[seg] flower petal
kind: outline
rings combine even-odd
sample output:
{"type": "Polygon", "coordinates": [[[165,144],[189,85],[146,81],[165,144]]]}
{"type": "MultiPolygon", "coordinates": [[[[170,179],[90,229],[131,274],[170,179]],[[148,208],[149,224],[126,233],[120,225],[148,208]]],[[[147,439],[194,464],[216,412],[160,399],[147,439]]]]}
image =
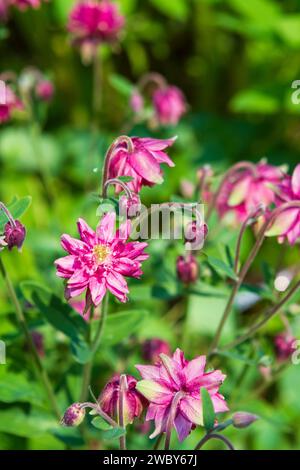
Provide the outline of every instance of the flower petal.
{"type": "Polygon", "coordinates": [[[161,184],[163,182],[163,178],[161,174],[161,170],[159,164],[152,154],[145,149],[136,149],[135,151],[129,154],[129,161],[131,165],[138,174],[145,180],[151,183],[161,184]]]}
{"type": "Polygon", "coordinates": [[[90,290],[93,303],[96,306],[100,304],[106,292],[106,289],[105,280],[103,279],[100,281],[97,280],[96,277],[92,277],[89,281],[89,288],[90,290]]]}
{"type": "Polygon", "coordinates": [[[78,231],[80,236],[81,240],[85,242],[89,245],[91,245],[95,243],[95,238],[96,234],[95,233],[83,219],[79,218],[77,222],[78,231]]]}
{"type": "Polygon", "coordinates": [[[100,242],[104,242],[106,243],[110,242],[114,239],[115,231],[116,217],[116,213],[114,212],[110,212],[106,214],[105,214],[98,226],[96,230],[97,236],[100,242]]]}
{"type": "Polygon", "coordinates": [[[174,421],[175,428],[177,432],[180,443],[181,442],[190,434],[192,426],[192,423],[183,416],[181,412],[179,412],[176,417],[174,421]]]}
{"type": "Polygon", "coordinates": [[[292,176],[292,190],[296,197],[300,197],[300,164],[298,164],[295,169],[292,176]]]}
{"type": "Polygon", "coordinates": [[[171,401],[173,397],[173,393],[169,389],[163,385],[153,380],[142,380],[137,383],[136,388],[143,396],[151,402],[159,405],[163,405],[167,406],[171,401]]]}
{"type": "Polygon", "coordinates": [[[278,215],[270,228],[266,233],[265,235],[269,237],[272,236],[278,236],[286,234],[290,228],[292,228],[298,217],[300,213],[300,210],[296,208],[297,209],[289,209],[285,210],[278,215]]]}
{"type": "Polygon", "coordinates": [[[179,406],[180,410],[183,414],[185,418],[195,424],[197,424],[203,426],[203,418],[202,403],[200,399],[201,398],[197,399],[190,396],[186,396],[181,399],[179,406]]]}

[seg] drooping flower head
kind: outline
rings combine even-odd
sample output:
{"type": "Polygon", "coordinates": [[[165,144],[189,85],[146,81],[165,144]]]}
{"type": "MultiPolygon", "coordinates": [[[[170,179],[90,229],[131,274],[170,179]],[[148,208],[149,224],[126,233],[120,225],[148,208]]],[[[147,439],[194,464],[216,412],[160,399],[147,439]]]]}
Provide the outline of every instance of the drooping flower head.
{"type": "Polygon", "coordinates": [[[6,84],[5,87],[5,99],[0,101],[0,124],[6,122],[10,120],[12,116],[12,113],[16,110],[21,110],[23,109],[23,105],[21,101],[17,96],[10,86],[6,84]]]}
{"type": "Polygon", "coordinates": [[[83,0],[76,4],[70,13],[68,25],[68,29],[72,35],[74,42],[80,45],[89,44],[95,46],[102,42],[111,42],[117,39],[120,32],[124,25],[124,18],[119,12],[117,5],[111,1],[105,0],[98,2],[91,0],[83,0]]]}
{"type": "Polygon", "coordinates": [[[180,256],[177,258],[176,267],[178,279],[185,284],[189,284],[194,283],[197,281],[199,273],[199,266],[197,261],[195,257],[190,254],[185,255],[187,256],[180,256]]]}
{"type": "Polygon", "coordinates": [[[153,103],[155,111],[155,115],[158,122],[162,125],[177,125],[180,119],[187,109],[187,106],[185,98],[182,92],[178,87],[174,86],[168,86],[156,89],[153,94],[153,103]]]}
{"type": "Polygon", "coordinates": [[[148,243],[134,242],[126,242],[130,233],[131,225],[129,221],[121,225],[115,233],[116,214],[111,212],[104,215],[95,232],[90,228],[82,218],[78,220],[78,228],[80,240],[73,238],[68,235],[63,235],[61,239],[62,247],[70,254],[55,261],[58,276],[66,279],[66,295],[69,299],[80,295],[85,291],[88,299],[96,306],[100,304],[107,290],[108,290],[122,302],[127,302],[128,287],[124,276],[138,278],[142,275],[141,263],[149,257],[144,251],[148,243]]]}
{"type": "MultiPolygon", "coordinates": [[[[300,208],[295,207],[282,211],[275,220],[270,229],[266,234],[268,236],[278,236],[279,243],[287,242],[292,245],[300,238],[300,208]]],[[[279,187],[278,197],[276,199],[276,204],[278,207],[283,204],[295,201],[300,201],[300,164],[298,164],[295,169],[292,176],[286,175],[279,187]]]]}
{"type": "Polygon", "coordinates": [[[279,334],[276,336],[274,341],[277,359],[281,362],[288,360],[296,349],[296,343],[297,341],[295,337],[294,337],[290,334],[286,332],[282,332],[284,333],[279,334]]]}
{"type": "Polygon", "coordinates": [[[11,250],[15,247],[17,247],[19,251],[20,250],[21,250],[23,244],[26,236],[26,229],[24,225],[18,220],[14,220],[16,221],[10,221],[5,225],[4,232],[5,241],[9,250],[11,250]]]}
{"type": "Polygon", "coordinates": [[[175,396],[176,398],[176,406],[174,424],[180,441],[185,439],[196,425],[203,426],[203,421],[202,404],[200,390],[203,387],[207,389],[211,397],[215,412],[218,413],[227,411],[228,407],[223,396],[219,393],[219,389],[226,376],[218,370],[205,373],[206,356],[200,356],[190,361],[186,360],[182,351],[178,348],[172,357],[161,354],[161,362],[155,365],[150,366],[140,365],[136,366],[140,373],[143,379],[136,386],[137,390],[150,402],[145,420],[155,420],[155,431],[150,437],[152,438],[166,431],[167,422],[175,396]]]}
{"type": "MultiPolygon", "coordinates": [[[[137,380],[132,376],[126,374],[126,388],[124,391],[123,403],[124,425],[132,423],[135,418],[140,416],[143,410],[143,407],[146,402],[144,398],[136,389],[137,380]]],[[[120,375],[115,375],[106,385],[103,390],[98,399],[99,404],[103,411],[108,414],[112,418],[118,421],[119,411],[120,389],[120,375]]]]}
{"type": "MultiPolygon", "coordinates": [[[[174,163],[164,151],[175,142],[175,138],[162,140],[160,139],[131,137],[132,149],[128,149],[126,143],[120,143],[116,148],[110,161],[109,170],[109,178],[117,178],[121,176],[129,176],[133,178],[127,185],[134,193],[139,193],[143,185],[150,186],[163,183],[163,174],[160,165],[164,163],[173,168],[174,163]]],[[[116,192],[120,192],[123,188],[119,187],[116,192]]]]}
{"type": "Polygon", "coordinates": [[[249,166],[235,172],[226,180],[219,195],[217,202],[217,209],[220,217],[224,217],[228,213],[232,212],[235,217],[235,222],[240,223],[244,221],[252,211],[263,204],[266,208],[276,201],[276,191],[277,187],[284,178],[284,174],[281,169],[268,164],[263,161],[255,165],[249,164],[249,166]]]}

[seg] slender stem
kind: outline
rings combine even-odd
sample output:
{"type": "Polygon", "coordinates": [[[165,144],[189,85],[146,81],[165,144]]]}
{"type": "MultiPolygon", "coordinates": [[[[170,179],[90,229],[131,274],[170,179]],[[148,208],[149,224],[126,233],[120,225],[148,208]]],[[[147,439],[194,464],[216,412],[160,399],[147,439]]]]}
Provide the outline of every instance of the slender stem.
{"type": "Polygon", "coordinates": [[[119,427],[118,423],[114,420],[106,413],[104,412],[98,403],[96,404],[95,404],[91,402],[86,402],[81,404],[81,408],[89,408],[93,409],[109,424],[113,427],[119,427]]]}
{"type": "Polygon", "coordinates": [[[256,242],[253,247],[244,265],[240,271],[238,278],[234,286],[232,291],[220,322],[215,336],[210,349],[210,353],[214,352],[217,347],[219,343],[224,326],[231,312],[231,309],[237,293],[244,280],[244,279],[248,272],[264,241],[266,232],[280,214],[285,211],[292,208],[300,208],[300,201],[293,201],[288,203],[283,204],[273,211],[269,219],[267,219],[261,228],[258,234],[256,242]]]}
{"type": "Polygon", "coordinates": [[[178,405],[181,399],[184,395],[184,393],[180,391],[175,394],[175,395],[172,402],[166,426],[166,427],[165,450],[169,450],[170,446],[171,437],[172,429],[174,425],[174,421],[176,416],[178,405]]]}
{"type": "Polygon", "coordinates": [[[88,388],[90,384],[93,364],[93,360],[94,356],[98,349],[103,335],[103,332],[107,315],[108,307],[108,295],[107,293],[104,299],[102,306],[100,319],[98,325],[98,327],[91,345],[91,359],[85,365],[83,371],[83,376],[81,392],[80,397],[80,401],[85,401],[88,393],[88,388]]]}
{"type": "Polygon", "coordinates": [[[225,443],[229,450],[235,450],[231,442],[225,436],[217,434],[208,434],[202,438],[199,442],[195,448],[195,450],[200,450],[206,442],[207,442],[212,439],[216,439],[220,440],[225,443]]]}
{"type": "Polygon", "coordinates": [[[269,312],[265,315],[263,319],[251,327],[249,329],[246,333],[230,343],[224,346],[221,350],[228,350],[235,347],[245,341],[251,337],[271,319],[282,307],[293,295],[300,287],[300,279],[281,300],[269,310],[269,312]]]}
{"type": "MultiPolygon", "coordinates": [[[[119,426],[124,430],[126,429],[124,419],[124,409],[125,395],[128,389],[128,387],[126,375],[122,374],[120,377],[120,386],[119,395],[118,408],[119,426]]],[[[120,449],[122,450],[126,450],[126,435],[124,435],[120,437],[120,449]]]]}
{"type": "Polygon", "coordinates": [[[144,91],[144,90],[148,84],[152,83],[158,87],[156,88],[160,88],[162,89],[166,87],[167,83],[164,77],[158,73],[154,72],[151,72],[146,74],[142,77],[137,85],[137,87],[140,91],[144,91]]]}
{"type": "Polygon", "coordinates": [[[103,169],[102,184],[101,195],[105,194],[105,186],[109,176],[110,159],[111,159],[116,149],[120,144],[125,143],[127,146],[127,150],[130,152],[134,151],[133,150],[133,145],[132,140],[128,137],[124,135],[119,137],[111,144],[111,145],[108,150],[105,157],[103,169]]]}
{"type": "Polygon", "coordinates": [[[107,197],[107,191],[109,186],[114,184],[115,185],[120,185],[123,189],[129,199],[133,198],[132,197],[132,193],[128,186],[124,182],[117,178],[111,178],[113,179],[109,179],[105,182],[104,187],[103,195],[102,195],[104,198],[107,197]]]}
{"type": "Polygon", "coordinates": [[[13,227],[16,227],[16,225],[15,221],[7,207],[0,201],[0,210],[2,210],[5,214],[7,218],[13,227]]]}
{"type": "Polygon", "coordinates": [[[55,395],[50,382],[48,375],[42,363],[34,343],[30,332],[28,328],[24,314],[16,294],[15,290],[8,274],[5,268],[2,258],[0,256],[0,270],[3,277],[5,281],[8,293],[15,308],[16,315],[20,324],[27,342],[35,364],[37,372],[42,383],[45,389],[49,399],[51,406],[56,417],[60,420],[61,416],[56,400],[55,395]]]}

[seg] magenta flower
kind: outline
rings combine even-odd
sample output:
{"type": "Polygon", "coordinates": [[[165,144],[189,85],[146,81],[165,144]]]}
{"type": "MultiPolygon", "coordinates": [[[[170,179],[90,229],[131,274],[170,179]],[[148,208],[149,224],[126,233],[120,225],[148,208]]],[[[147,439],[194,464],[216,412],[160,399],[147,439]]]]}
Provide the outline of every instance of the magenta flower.
{"type": "Polygon", "coordinates": [[[143,110],[144,106],[144,100],[142,96],[139,92],[138,90],[134,90],[130,98],[130,106],[131,108],[135,114],[138,114],[143,110]]]}
{"type": "Polygon", "coordinates": [[[152,339],[145,340],[142,346],[142,353],[143,357],[146,361],[150,361],[151,363],[155,363],[160,362],[160,354],[163,354],[170,355],[171,353],[170,345],[165,341],[158,338],[150,338],[152,339]]]}
{"type": "Polygon", "coordinates": [[[297,348],[296,344],[295,344],[297,341],[295,337],[294,337],[290,334],[286,332],[277,335],[274,340],[277,359],[281,362],[283,362],[289,359],[293,353],[297,348]]]}
{"type": "MultiPolygon", "coordinates": [[[[134,193],[139,193],[143,185],[150,186],[163,183],[163,175],[160,166],[163,162],[171,167],[175,166],[173,162],[164,151],[168,147],[174,144],[175,138],[163,140],[158,139],[133,137],[131,140],[133,147],[132,151],[128,150],[125,143],[122,143],[117,146],[110,161],[109,172],[109,178],[117,178],[121,176],[129,176],[134,179],[126,184],[134,193]]],[[[122,189],[119,185],[116,192],[120,192],[122,189]]]]}
{"type": "Polygon", "coordinates": [[[175,396],[176,396],[177,407],[175,415],[174,424],[180,441],[184,440],[195,427],[197,425],[203,426],[203,418],[200,388],[205,387],[209,392],[216,413],[225,412],[228,408],[224,398],[219,392],[219,388],[226,376],[218,370],[205,373],[206,356],[200,356],[190,361],[186,360],[182,351],[178,348],[172,357],[160,354],[161,362],[155,365],[150,366],[140,365],[136,366],[140,373],[143,379],[136,386],[137,390],[150,402],[146,417],[146,420],[155,420],[155,432],[149,437],[153,438],[161,433],[166,431],[166,426],[167,422],[175,396]],[[180,396],[178,400],[178,392],[180,392],[180,396]]]}
{"type": "Polygon", "coordinates": [[[61,239],[62,247],[70,254],[56,261],[57,275],[67,280],[66,289],[66,295],[69,299],[77,296],[86,291],[86,299],[91,301],[96,306],[100,304],[107,290],[108,290],[122,302],[127,302],[128,286],[123,276],[138,278],[142,275],[141,262],[147,259],[148,255],[143,252],[148,243],[134,242],[126,242],[130,232],[131,225],[129,221],[121,225],[115,233],[116,213],[108,213],[102,219],[95,232],[82,219],[78,220],[78,229],[80,236],[80,240],[72,238],[68,235],[63,235],[61,239]]]}
{"type": "Polygon", "coordinates": [[[249,164],[249,168],[237,171],[229,177],[224,184],[217,201],[217,209],[220,217],[224,217],[228,213],[232,212],[237,223],[243,222],[249,215],[253,211],[263,204],[266,208],[275,202],[277,188],[284,176],[283,171],[279,168],[275,167],[264,162],[261,162],[256,165],[249,164]]]}
{"type": "Polygon", "coordinates": [[[39,8],[42,2],[42,0],[9,0],[11,4],[12,5],[16,6],[18,8],[23,11],[24,10],[31,7],[32,8],[39,8]]]}
{"type": "MultiPolygon", "coordinates": [[[[132,376],[126,374],[126,389],[124,393],[123,411],[124,417],[124,425],[132,423],[135,418],[140,416],[143,410],[143,407],[146,402],[144,398],[136,389],[137,380],[132,376]]],[[[98,399],[99,404],[103,411],[108,414],[112,418],[118,420],[119,410],[120,388],[120,375],[115,375],[106,385],[103,390],[98,399]]]]}
{"type": "Polygon", "coordinates": [[[110,42],[116,40],[120,32],[124,25],[124,17],[119,13],[117,5],[112,2],[107,0],[103,0],[99,2],[95,2],[91,0],[85,0],[76,4],[72,10],[69,17],[68,29],[72,35],[75,43],[82,44],[88,44],[97,45],[102,42],[110,42]]]}
{"type": "Polygon", "coordinates": [[[155,110],[157,120],[160,124],[165,125],[176,125],[179,121],[182,116],[187,110],[187,106],[185,98],[181,90],[175,86],[167,86],[157,89],[153,94],[153,103],[155,110]]]}
{"type": "Polygon", "coordinates": [[[6,223],[4,230],[5,241],[9,250],[13,250],[13,247],[17,247],[20,252],[26,236],[26,229],[24,225],[18,220],[13,220],[15,221],[10,221],[6,223]]]}
{"type": "Polygon", "coordinates": [[[52,100],[54,93],[54,87],[53,83],[49,80],[45,79],[41,79],[36,85],[35,92],[37,97],[43,101],[47,102],[52,100]]]}
{"type": "Polygon", "coordinates": [[[0,103],[0,124],[6,122],[10,120],[13,112],[18,109],[20,110],[23,109],[23,105],[19,98],[16,95],[9,85],[5,85],[5,103],[0,103]]]}
{"type": "Polygon", "coordinates": [[[197,281],[199,273],[199,267],[198,263],[196,259],[193,255],[189,254],[184,257],[185,256],[180,256],[177,258],[176,267],[178,279],[185,284],[189,284],[194,283],[197,281]]]}
{"type": "MultiPolygon", "coordinates": [[[[279,242],[283,243],[286,239],[289,244],[293,245],[300,237],[300,208],[290,208],[280,213],[266,234],[268,236],[278,236],[279,242]]],[[[295,169],[292,176],[286,176],[279,187],[279,193],[276,202],[277,206],[280,206],[281,204],[295,201],[300,201],[300,164],[298,164],[295,169]]]]}
{"type": "Polygon", "coordinates": [[[132,193],[130,198],[126,195],[122,195],[119,200],[119,204],[120,214],[129,218],[133,218],[137,216],[141,210],[142,205],[141,202],[140,197],[136,194],[132,193]]]}

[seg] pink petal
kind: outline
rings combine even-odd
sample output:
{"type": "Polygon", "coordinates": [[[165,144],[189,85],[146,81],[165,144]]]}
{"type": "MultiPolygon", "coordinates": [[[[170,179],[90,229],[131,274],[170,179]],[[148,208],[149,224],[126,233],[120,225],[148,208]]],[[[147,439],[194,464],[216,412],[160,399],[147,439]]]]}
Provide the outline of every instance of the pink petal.
{"type": "Polygon", "coordinates": [[[111,287],[119,291],[120,292],[127,293],[129,292],[128,288],[127,283],[122,275],[115,271],[111,271],[108,275],[106,281],[109,287],[111,287]]]}
{"type": "Polygon", "coordinates": [[[278,236],[286,234],[289,229],[295,224],[300,213],[300,210],[296,208],[297,209],[288,209],[280,213],[268,231],[266,232],[266,236],[278,236]]]}
{"type": "Polygon", "coordinates": [[[219,394],[213,394],[215,395],[211,395],[211,397],[214,408],[215,413],[225,412],[229,410],[229,409],[223,396],[219,394]]]}
{"type": "Polygon", "coordinates": [[[78,229],[80,236],[81,240],[85,242],[89,245],[93,245],[95,243],[95,239],[96,235],[95,233],[88,225],[84,220],[80,218],[77,222],[78,229]]]}
{"type": "Polygon", "coordinates": [[[151,153],[144,149],[136,149],[133,153],[129,154],[129,161],[131,165],[134,169],[142,178],[151,183],[161,184],[163,181],[159,164],[156,160],[151,154],[151,153]]]}
{"type": "Polygon", "coordinates": [[[197,424],[203,426],[203,420],[202,403],[200,399],[201,398],[197,399],[190,396],[185,396],[185,397],[181,399],[179,406],[180,410],[183,414],[185,418],[195,424],[197,424]]]}
{"type": "Polygon", "coordinates": [[[178,363],[171,358],[165,354],[161,353],[160,356],[161,361],[162,365],[160,371],[161,378],[166,382],[170,382],[170,380],[174,382],[177,387],[180,387],[182,382],[182,370],[178,363]]]}
{"type": "Polygon", "coordinates": [[[128,219],[127,221],[120,225],[119,229],[116,234],[116,237],[122,240],[126,241],[128,238],[130,234],[131,230],[131,223],[128,219]]]}
{"type": "Polygon", "coordinates": [[[298,164],[295,169],[292,176],[292,186],[293,192],[295,195],[295,196],[300,198],[300,164],[298,164]]]}
{"type": "Polygon", "coordinates": [[[174,421],[174,423],[178,436],[180,442],[181,442],[190,434],[192,426],[192,423],[188,420],[179,412],[176,417],[174,421]]]}
{"type": "Polygon", "coordinates": [[[133,138],[133,142],[138,141],[138,144],[140,144],[145,147],[150,151],[160,151],[165,149],[170,146],[172,146],[177,139],[177,135],[172,138],[168,139],[164,139],[144,138],[133,138]]]}
{"type": "Polygon", "coordinates": [[[195,380],[196,379],[202,377],[204,372],[206,361],[206,356],[202,355],[194,359],[188,363],[184,370],[185,376],[186,376],[187,384],[189,384],[195,380]]]}
{"type": "Polygon", "coordinates": [[[104,242],[106,243],[111,242],[114,238],[115,232],[116,216],[115,212],[110,212],[106,214],[105,214],[98,226],[96,230],[97,236],[100,242],[104,242]]]}
{"type": "Polygon", "coordinates": [[[61,244],[64,250],[68,252],[72,255],[79,255],[83,253],[86,253],[89,249],[87,244],[80,240],[73,238],[66,234],[63,234],[61,238],[61,244]]]}
{"type": "Polygon", "coordinates": [[[228,205],[232,207],[232,206],[236,206],[240,204],[246,199],[248,194],[249,194],[249,190],[251,181],[251,177],[244,177],[238,182],[233,186],[233,190],[230,195],[228,201],[228,205]]]}
{"type": "Polygon", "coordinates": [[[153,380],[142,380],[137,383],[136,388],[143,396],[151,402],[160,405],[168,405],[171,401],[173,397],[173,393],[165,386],[153,380]]]}
{"type": "Polygon", "coordinates": [[[100,282],[95,278],[97,277],[92,277],[89,281],[89,287],[91,294],[92,300],[95,306],[99,305],[101,302],[106,292],[106,288],[104,279],[100,282]]]}
{"type": "Polygon", "coordinates": [[[143,379],[150,380],[159,381],[160,379],[160,367],[158,366],[152,365],[154,366],[139,365],[134,366],[137,368],[141,375],[143,379]]]}
{"type": "Polygon", "coordinates": [[[161,433],[166,431],[166,427],[169,414],[169,407],[161,406],[157,406],[155,417],[155,429],[153,433],[149,436],[151,440],[152,439],[161,433]]]}
{"type": "Polygon", "coordinates": [[[55,263],[57,269],[57,273],[60,277],[64,277],[68,278],[71,277],[74,271],[74,265],[77,258],[73,255],[70,255],[63,257],[56,260],[55,263]]]}

